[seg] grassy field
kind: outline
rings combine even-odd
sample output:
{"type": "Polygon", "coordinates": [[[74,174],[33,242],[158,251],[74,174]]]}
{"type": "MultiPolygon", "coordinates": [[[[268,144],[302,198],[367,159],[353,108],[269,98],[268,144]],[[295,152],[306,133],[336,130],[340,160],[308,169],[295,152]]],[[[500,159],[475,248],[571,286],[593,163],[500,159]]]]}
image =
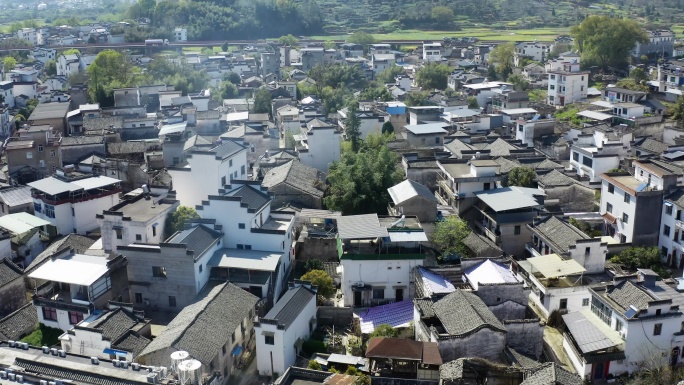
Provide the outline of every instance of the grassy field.
{"type": "MultiPolygon", "coordinates": [[[[487,28],[471,28],[458,31],[432,31],[410,30],[401,30],[393,33],[383,34],[373,34],[376,40],[440,40],[444,37],[474,37],[483,40],[512,41],[526,41],[536,39],[540,41],[552,41],[559,35],[568,33],[568,28],[544,28],[528,29],[506,30],[494,30],[487,28]]],[[[311,36],[312,39],[329,40],[343,40],[347,38],[347,35],[338,35],[336,36],[311,36]]]]}

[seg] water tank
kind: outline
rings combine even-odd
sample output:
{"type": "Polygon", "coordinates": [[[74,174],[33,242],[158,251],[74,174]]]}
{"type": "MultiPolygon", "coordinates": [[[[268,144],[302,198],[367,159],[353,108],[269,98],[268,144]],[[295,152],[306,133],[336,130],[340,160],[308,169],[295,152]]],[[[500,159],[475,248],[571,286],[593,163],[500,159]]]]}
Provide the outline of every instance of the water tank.
{"type": "Polygon", "coordinates": [[[191,360],[186,360],[179,363],[178,368],[179,379],[182,385],[201,385],[201,364],[198,360],[190,359],[191,360]]]}
{"type": "Polygon", "coordinates": [[[188,352],[186,351],[176,351],[170,354],[171,361],[171,369],[175,374],[178,370],[178,364],[179,364],[183,361],[188,360],[190,357],[188,352]]]}

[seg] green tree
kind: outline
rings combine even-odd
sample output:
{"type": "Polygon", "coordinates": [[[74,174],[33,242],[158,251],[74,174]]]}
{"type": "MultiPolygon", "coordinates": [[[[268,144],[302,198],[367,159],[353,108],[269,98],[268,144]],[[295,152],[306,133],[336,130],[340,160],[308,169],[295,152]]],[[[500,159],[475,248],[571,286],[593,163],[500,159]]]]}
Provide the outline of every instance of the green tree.
{"type": "Polygon", "coordinates": [[[426,101],[429,96],[429,93],[422,91],[409,91],[406,95],[405,103],[409,106],[420,106],[425,105],[426,101]]]}
{"type": "Polygon", "coordinates": [[[354,381],[354,385],[371,385],[371,380],[370,376],[363,374],[359,375],[361,376],[357,376],[357,377],[354,381]]]}
{"type": "Polygon", "coordinates": [[[345,372],[346,375],[349,375],[356,376],[360,374],[360,371],[354,366],[348,366],[345,372]]]}
{"type": "Polygon", "coordinates": [[[229,71],[224,74],[222,80],[225,81],[229,82],[235,85],[240,85],[242,80],[239,74],[235,73],[236,72],[229,71]]]}
{"type": "Polygon", "coordinates": [[[6,56],[3,61],[4,71],[8,72],[12,70],[16,67],[17,63],[17,61],[14,57],[10,56],[6,56]]]}
{"type": "Polygon", "coordinates": [[[397,337],[399,333],[397,329],[393,328],[391,325],[387,324],[379,324],[375,329],[370,335],[370,338],[376,337],[380,337],[395,338],[397,337]]]}
{"type": "Polygon", "coordinates": [[[500,44],[495,47],[489,54],[489,63],[494,64],[498,77],[502,79],[507,79],[509,75],[513,72],[513,62],[515,54],[515,44],[511,42],[510,43],[500,44]]]}
{"type": "Polygon", "coordinates": [[[471,233],[468,223],[457,216],[450,216],[437,223],[431,240],[440,251],[444,255],[455,253],[460,255],[462,257],[467,257],[469,254],[469,249],[463,244],[463,240],[471,233]]]}
{"type": "Polygon", "coordinates": [[[535,187],[535,183],[536,173],[532,168],[523,166],[519,166],[514,168],[509,171],[507,178],[507,186],[531,187],[535,187]]]}
{"type": "Polygon", "coordinates": [[[385,135],[390,135],[394,134],[395,129],[391,121],[388,121],[384,123],[381,129],[382,134],[385,135]]]}
{"type": "Polygon", "coordinates": [[[522,75],[518,74],[512,74],[507,77],[507,82],[511,83],[516,91],[527,91],[530,85],[530,84],[522,75]]]}
{"type": "Polygon", "coordinates": [[[309,271],[301,276],[300,280],[310,282],[318,288],[317,294],[325,298],[329,298],[335,293],[334,283],[333,279],[323,270],[314,269],[309,271]]]}
{"type": "Polygon", "coordinates": [[[684,124],[684,96],[679,96],[676,100],[674,104],[671,108],[672,119],[676,121],[681,124],[684,124]]]}
{"type": "Polygon", "coordinates": [[[119,52],[108,49],[99,53],[87,70],[89,77],[89,93],[92,100],[99,102],[104,105],[113,104],[113,100],[112,93],[114,88],[127,87],[132,79],[135,72],[128,57],[119,52]]]}
{"type": "Polygon", "coordinates": [[[183,230],[185,223],[193,219],[200,218],[195,209],[187,206],[179,206],[176,210],[168,215],[166,222],[166,235],[169,236],[178,231],[183,230]]]}
{"type": "Polygon", "coordinates": [[[661,251],[656,247],[630,247],[619,254],[611,258],[610,262],[620,264],[630,270],[634,270],[638,268],[643,268],[650,269],[658,273],[661,277],[666,278],[671,275],[663,268],[661,260],[661,251]]]}
{"type": "Polygon", "coordinates": [[[637,91],[648,92],[649,90],[648,86],[644,83],[642,83],[633,78],[628,78],[620,79],[615,86],[627,89],[637,91]]]}
{"type": "Polygon", "coordinates": [[[405,74],[405,71],[403,67],[395,65],[388,68],[384,70],[376,76],[376,80],[380,83],[395,83],[395,79],[398,75],[405,74]]]}
{"type": "Polygon", "coordinates": [[[271,104],[272,98],[270,92],[265,88],[260,88],[255,92],[254,99],[254,103],[252,107],[252,113],[267,113],[271,114],[271,104]]]}
{"type": "Polygon", "coordinates": [[[138,4],[140,8],[141,14],[141,16],[145,16],[149,17],[153,15],[155,8],[157,4],[156,0],[138,0],[138,4]]]}
{"type": "Polygon", "coordinates": [[[313,360],[309,360],[308,367],[308,369],[317,370],[322,370],[322,366],[315,360],[311,359],[313,360]]]}
{"type": "Polygon", "coordinates": [[[298,39],[291,34],[286,35],[282,36],[278,39],[279,44],[293,47],[297,45],[299,41],[298,39]]]}
{"type": "Polygon", "coordinates": [[[362,45],[365,51],[368,45],[375,43],[375,38],[370,34],[366,32],[362,31],[355,32],[347,38],[347,42],[349,43],[362,45]]]}
{"type": "Polygon", "coordinates": [[[61,54],[66,55],[79,55],[80,57],[81,53],[80,50],[73,48],[69,49],[68,49],[61,52],[61,54]]]}
{"type": "Polygon", "coordinates": [[[496,66],[494,65],[489,65],[487,69],[487,80],[491,81],[495,81],[499,79],[499,77],[496,70],[496,66]]]}
{"type": "Polygon", "coordinates": [[[219,93],[221,99],[233,99],[237,97],[239,93],[237,87],[233,83],[226,81],[222,81],[224,82],[221,82],[218,89],[219,93]]]}
{"type": "Polygon", "coordinates": [[[347,107],[347,117],[344,121],[344,127],[345,135],[347,139],[351,144],[351,148],[353,152],[358,152],[360,148],[361,142],[361,135],[360,128],[361,122],[358,116],[358,101],[352,100],[347,107]]]}
{"type": "Polygon", "coordinates": [[[397,155],[387,148],[387,137],[376,135],[369,135],[363,142],[359,151],[343,150],[341,160],[330,165],[328,176],[329,188],[324,200],[326,207],[331,210],[342,211],[345,215],[371,213],[386,213],[389,196],[387,189],[395,185],[403,179],[403,173],[397,168],[398,160],[397,155]]]}
{"type": "Polygon", "coordinates": [[[626,18],[624,19],[601,15],[589,15],[578,25],[571,28],[570,32],[576,47],[581,55],[583,64],[595,63],[606,69],[610,67],[624,68],[627,64],[627,58],[637,42],[644,43],[648,42],[648,35],[636,20],[626,18]]]}
{"type": "Polygon", "coordinates": [[[470,109],[477,109],[479,108],[479,104],[476,97],[472,96],[470,96],[466,98],[468,105],[469,110],[470,109]]]}
{"type": "Polygon", "coordinates": [[[431,15],[435,22],[440,26],[449,26],[453,23],[454,19],[454,13],[452,9],[448,7],[444,6],[434,6],[431,11],[431,15]]]}
{"type": "Polygon", "coordinates": [[[632,79],[639,84],[644,84],[648,80],[648,76],[646,72],[643,68],[639,67],[636,67],[631,71],[629,75],[632,79]]]}
{"type": "Polygon", "coordinates": [[[46,74],[49,76],[53,76],[56,75],[57,70],[56,65],[56,61],[54,60],[48,60],[45,67],[46,74]]]}
{"type": "Polygon", "coordinates": [[[309,259],[305,264],[304,268],[306,272],[313,270],[323,270],[324,266],[322,261],[317,259],[309,259]]]}
{"type": "Polygon", "coordinates": [[[370,100],[375,101],[379,100],[384,101],[389,101],[393,99],[392,94],[385,86],[380,85],[373,87],[369,87],[363,90],[360,94],[360,100],[370,100]]]}
{"type": "Polygon", "coordinates": [[[324,49],[328,50],[329,49],[336,49],[337,45],[334,41],[325,41],[324,44],[324,49]]]}
{"type": "Polygon", "coordinates": [[[446,65],[432,62],[427,64],[416,73],[416,83],[422,88],[428,90],[436,89],[443,90],[447,88],[448,81],[448,77],[451,72],[451,68],[446,65]]]}

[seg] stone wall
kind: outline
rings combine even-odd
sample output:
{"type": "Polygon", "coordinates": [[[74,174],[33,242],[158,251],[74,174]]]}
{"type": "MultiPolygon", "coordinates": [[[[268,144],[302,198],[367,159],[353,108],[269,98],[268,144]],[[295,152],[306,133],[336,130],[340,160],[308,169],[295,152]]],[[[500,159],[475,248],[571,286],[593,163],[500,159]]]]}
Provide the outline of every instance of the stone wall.
{"type": "Polygon", "coordinates": [[[319,326],[328,326],[332,327],[333,325],[337,328],[345,328],[352,324],[353,320],[353,309],[346,307],[322,306],[317,308],[317,322],[319,326]]]}
{"type": "MultiPolygon", "coordinates": [[[[504,349],[506,345],[506,333],[501,331],[484,328],[473,333],[463,337],[441,339],[438,341],[440,354],[443,362],[448,362],[459,358],[468,357],[477,357],[496,362],[501,362],[501,353],[504,349]]],[[[537,343],[541,344],[541,340],[537,343]]]]}
{"type": "Polygon", "coordinates": [[[543,348],[543,337],[545,324],[537,319],[526,320],[504,321],[504,325],[507,331],[507,345],[520,353],[532,356],[538,359],[541,356],[543,348]]]}
{"type": "Polygon", "coordinates": [[[500,284],[482,284],[478,285],[477,295],[489,308],[500,321],[522,319],[525,317],[526,305],[528,301],[529,291],[525,289],[523,283],[500,284]]]}

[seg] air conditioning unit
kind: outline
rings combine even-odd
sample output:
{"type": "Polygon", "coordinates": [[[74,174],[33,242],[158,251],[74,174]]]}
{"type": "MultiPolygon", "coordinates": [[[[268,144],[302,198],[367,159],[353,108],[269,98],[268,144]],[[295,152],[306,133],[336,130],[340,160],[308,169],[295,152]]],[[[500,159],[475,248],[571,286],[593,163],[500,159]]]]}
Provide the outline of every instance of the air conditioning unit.
{"type": "Polygon", "coordinates": [[[23,383],[24,379],[24,376],[22,375],[17,375],[16,377],[16,381],[19,383],[23,383]]]}
{"type": "Polygon", "coordinates": [[[16,374],[14,373],[8,373],[8,377],[10,381],[15,381],[16,377],[16,374]]]}
{"type": "Polygon", "coordinates": [[[97,357],[91,357],[90,360],[91,360],[91,364],[95,365],[99,365],[99,358],[97,357]]]}
{"type": "Polygon", "coordinates": [[[58,353],[56,348],[51,348],[50,351],[52,355],[57,356],[58,353]]]}
{"type": "Polygon", "coordinates": [[[50,352],[50,348],[47,346],[42,346],[42,350],[44,354],[49,354],[50,352]]]}
{"type": "Polygon", "coordinates": [[[25,350],[29,350],[29,346],[30,347],[28,343],[23,343],[22,345],[22,349],[25,350]]]}
{"type": "Polygon", "coordinates": [[[48,381],[44,380],[40,380],[40,383],[38,384],[43,385],[48,385],[48,381]]]}
{"type": "Polygon", "coordinates": [[[119,360],[115,359],[111,361],[113,362],[112,363],[114,367],[119,367],[119,360]]]}
{"type": "Polygon", "coordinates": [[[59,350],[58,351],[58,355],[63,358],[67,357],[66,356],[66,351],[61,349],[59,350]]]}
{"type": "Polygon", "coordinates": [[[14,348],[12,347],[16,347],[16,342],[12,340],[10,340],[9,342],[8,340],[9,346],[9,347],[14,348]]]}
{"type": "Polygon", "coordinates": [[[147,375],[147,382],[151,384],[153,384],[157,383],[159,374],[158,372],[152,372],[147,375]]]}
{"type": "Polygon", "coordinates": [[[127,369],[129,364],[129,362],[124,360],[125,361],[120,361],[120,367],[124,369],[127,369]]]}
{"type": "Polygon", "coordinates": [[[131,364],[132,370],[137,371],[141,370],[140,369],[140,364],[138,363],[133,363],[131,364]]]}
{"type": "Polygon", "coordinates": [[[0,379],[6,379],[7,377],[7,372],[3,370],[4,371],[0,371],[0,379]]]}

